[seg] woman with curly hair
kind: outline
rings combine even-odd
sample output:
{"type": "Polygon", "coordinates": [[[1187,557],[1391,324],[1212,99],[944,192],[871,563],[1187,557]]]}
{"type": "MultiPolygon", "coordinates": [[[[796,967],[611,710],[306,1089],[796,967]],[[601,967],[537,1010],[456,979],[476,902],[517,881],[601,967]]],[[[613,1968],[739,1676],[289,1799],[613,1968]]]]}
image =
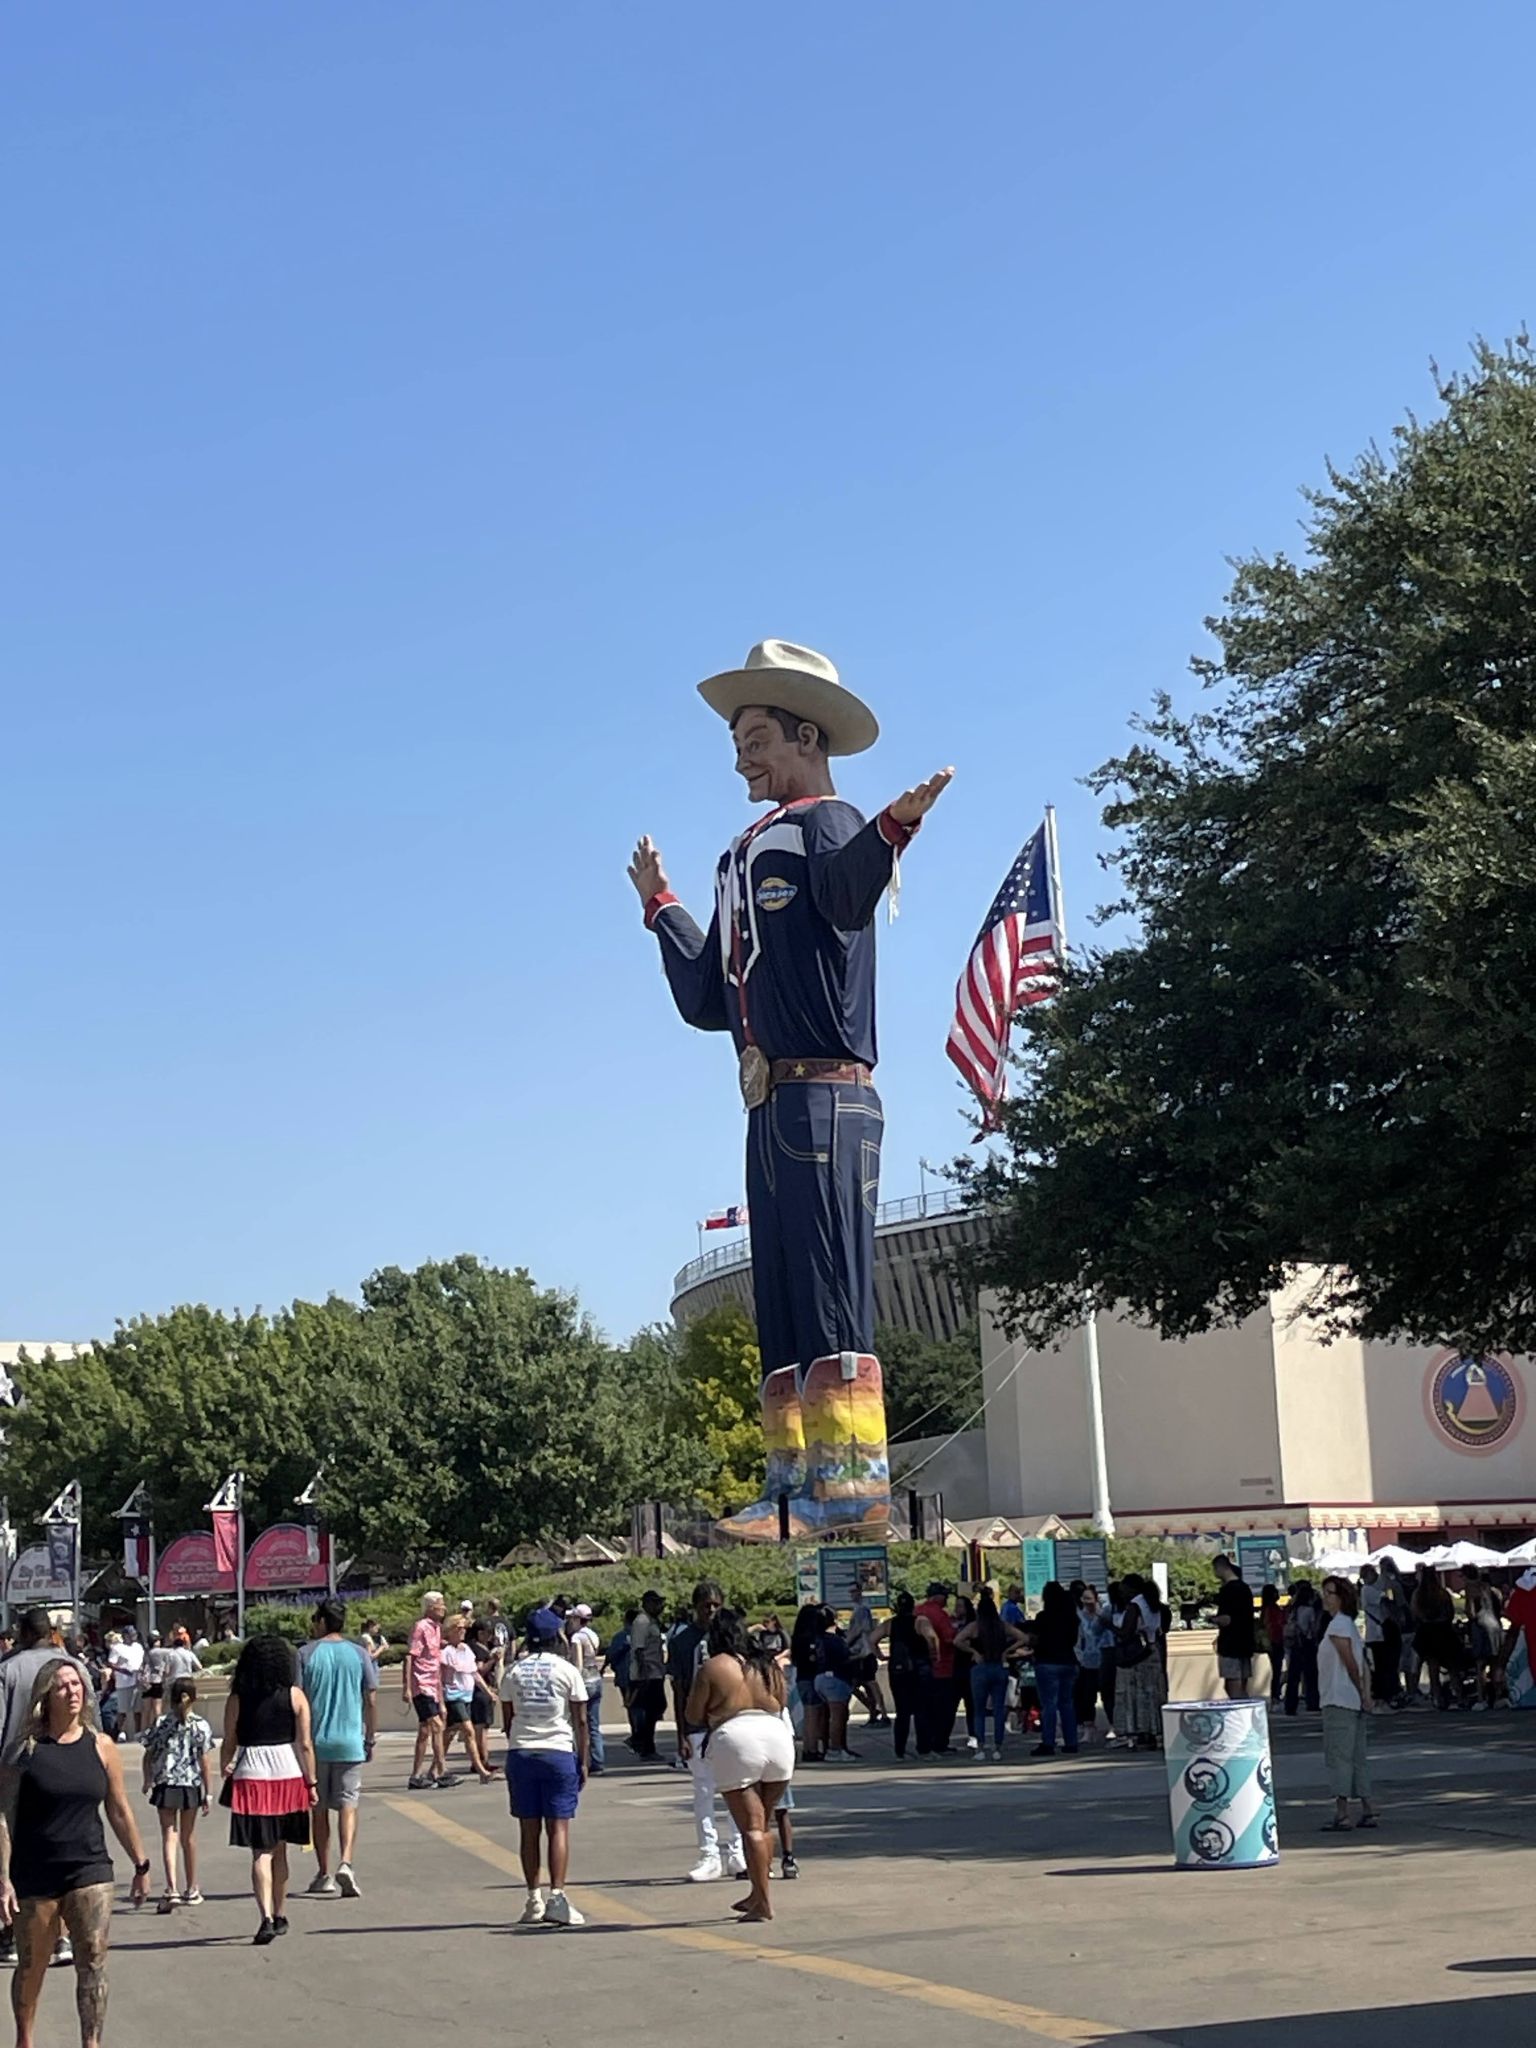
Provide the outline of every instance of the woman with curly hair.
{"type": "Polygon", "coordinates": [[[114,1891],[113,1865],[105,1844],[102,1813],[134,1865],[130,1902],[140,1907],[148,1893],[151,1867],[126,1796],[120,1759],[113,1738],[99,1732],[85,1677],[76,1661],[62,1656],[42,1664],[32,1685],[18,1761],[0,1775],[0,1916],[17,1927],[18,1955],[11,1996],[19,2043],[31,2043],[37,2006],[59,1936],[72,1939],[77,2011],[83,2048],[99,2048],[107,2000],[106,1962],[114,1891]]]}
{"type": "Polygon", "coordinates": [[[317,1800],[317,1777],[308,1699],[295,1682],[296,1666],[292,1646],[276,1635],[254,1635],[245,1643],[234,1670],[225,1713],[220,1762],[226,1785],[220,1801],[231,1808],[230,1842],[252,1852],[252,1889],[262,1917],[253,1944],[266,1946],[290,1928],[285,1908],[288,1885],[288,1846],[307,1847],[310,1837],[310,1812],[317,1800]]]}

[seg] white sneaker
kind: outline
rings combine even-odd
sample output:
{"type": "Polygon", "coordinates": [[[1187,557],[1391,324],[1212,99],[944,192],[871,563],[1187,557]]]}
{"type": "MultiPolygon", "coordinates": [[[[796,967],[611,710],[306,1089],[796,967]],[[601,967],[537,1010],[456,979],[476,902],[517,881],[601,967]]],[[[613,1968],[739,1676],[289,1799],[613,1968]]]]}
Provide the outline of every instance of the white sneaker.
{"type": "Polygon", "coordinates": [[[725,1874],[731,1877],[744,1876],[747,1871],[747,1861],[742,1843],[738,1840],[731,1843],[727,1848],[725,1856],[725,1874]]]}
{"type": "Polygon", "coordinates": [[[724,1868],[720,1854],[706,1852],[688,1873],[688,1881],[696,1883],[710,1882],[720,1879],[724,1874],[724,1868]]]}
{"type": "Polygon", "coordinates": [[[566,1927],[578,1927],[586,1924],[585,1916],[569,1902],[563,1891],[553,1891],[549,1897],[545,1913],[546,1923],[566,1927]]]}
{"type": "Polygon", "coordinates": [[[360,1887],[350,1865],[342,1862],[337,1871],[336,1876],[340,1894],[345,1897],[355,1899],[362,1897],[360,1887]]]}
{"type": "Polygon", "coordinates": [[[979,1747],[977,1737],[971,1736],[966,1739],[966,1750],[973,1752],[978,1751],[979,1747]]]}
{"type": "Polygon", "coordinates": [[[532,1891],[528,1895],[524,1909],[517,1924],[524,1926],[541,1925],[546,1918],[546,1907],[542,1892],[532,1891]]]}

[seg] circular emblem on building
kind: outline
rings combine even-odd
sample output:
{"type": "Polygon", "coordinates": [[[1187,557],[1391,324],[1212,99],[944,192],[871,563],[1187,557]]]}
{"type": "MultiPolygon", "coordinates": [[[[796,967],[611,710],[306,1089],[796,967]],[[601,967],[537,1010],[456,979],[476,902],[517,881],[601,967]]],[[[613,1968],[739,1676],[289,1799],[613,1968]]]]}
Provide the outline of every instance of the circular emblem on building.
{"type": "Polygon", "coordinates": [[[1195,1823],[1190,1832],[1189,1841],[1191,1851],[1201,1861],[1207,1863],[1219,1863],[1231,1855],[1235,1841],[1232,1830],[1222,1821],[1213,1817],[1205,1817],[1195,1823]]]}
{"type": "Polygon", "coordinates": [[[1434,1431],[1460,1451],[1474,1455],[1488,1454],[1512,1440],[1524,1420],[1525,1392],[1516,1368],[1508,1358],[1490,1355],[1473,1356],[1449,1350],[1437,1355],[1426,1369],[1424,1397],[1427,1416],[1434,1431]]]}
{"type": "Polygon", "coordinates": [[[1204,1806],[1216,1806],[1229,1795],[1230,1785],[1229,1773],[1223,1766],[1208,1757],[1200,1757],[1188,1765],[1183,1775],[1184,1788],[1195,1803],[1204,1806]]]}
{"type": "Polygon", "coordinates": [[[1271,1810],[1264,1814],[1262,1822],[1262,1838],[1265,1850],[1268,1854],[1278,1854],[1278,1832],[1276,1814],[1271,1810]]]}

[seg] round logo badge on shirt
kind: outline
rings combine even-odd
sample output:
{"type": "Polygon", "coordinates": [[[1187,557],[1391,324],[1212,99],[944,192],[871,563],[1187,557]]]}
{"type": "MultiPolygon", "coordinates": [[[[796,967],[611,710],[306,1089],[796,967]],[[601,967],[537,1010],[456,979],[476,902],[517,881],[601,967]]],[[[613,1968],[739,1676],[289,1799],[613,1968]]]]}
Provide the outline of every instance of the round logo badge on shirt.
{"type": "Polygon", "coordinates": [[[1491,1355],[1472,1356],[1449,1349],[1437,1355],[1426,1368],[1424,1398],[1427,1416],[1435,1431],[1457,1449],[1475,1455],[1490,1453],[1512,1439],[1523,1421],[1525,1398],[1519,1375],[1510,1359],[1491,1355]]]}
{"type": "Polygon", "coordinates": [[[778,877],[767,877],[757,885],[754,899],[759,909],[766,911],[775,911],[784,909],[798,893],[798,886],[778,877]]]}

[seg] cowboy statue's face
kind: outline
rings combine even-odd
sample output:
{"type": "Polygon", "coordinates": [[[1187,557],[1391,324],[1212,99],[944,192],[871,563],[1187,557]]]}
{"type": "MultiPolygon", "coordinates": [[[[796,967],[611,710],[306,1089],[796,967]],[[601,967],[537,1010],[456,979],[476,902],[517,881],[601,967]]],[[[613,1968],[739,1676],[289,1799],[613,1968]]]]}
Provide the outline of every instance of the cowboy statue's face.
{"type": "Polygon", "coordinates": [[[815,726],[803,723],[796,738],[790,738],[766,707],[747,707],[738,714],[733,725],[737,771],[746,782],[749,801],[779,803],[810,792],[810,777],[826,760],[818,747],[815,726]]]}

